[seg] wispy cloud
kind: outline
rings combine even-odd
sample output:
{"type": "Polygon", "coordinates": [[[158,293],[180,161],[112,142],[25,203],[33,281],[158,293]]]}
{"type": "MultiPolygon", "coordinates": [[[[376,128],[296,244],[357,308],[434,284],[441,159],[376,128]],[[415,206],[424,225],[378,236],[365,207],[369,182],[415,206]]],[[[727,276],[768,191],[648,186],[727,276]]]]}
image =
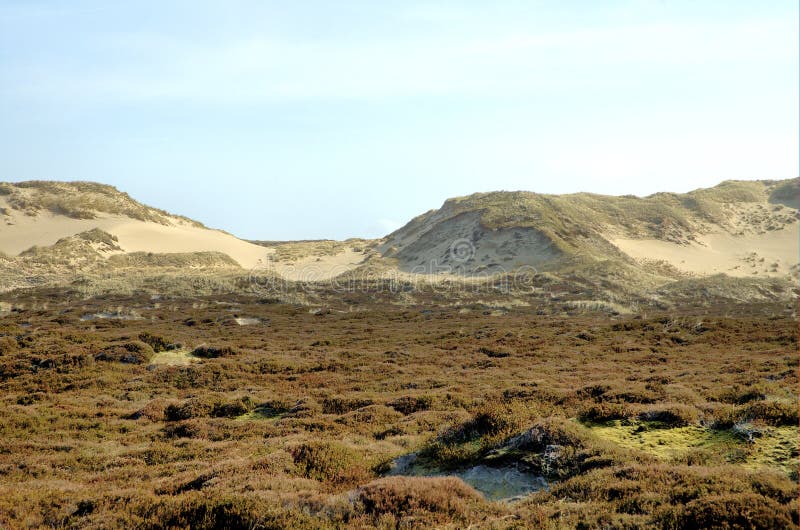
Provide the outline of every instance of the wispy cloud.
{"type": "Polygon", "coordinates": [[[390,40],[345,42],[289,41],[255,35],[245,38],[232,37],[213,44],[155,34],[115,34],[104,43],[110,56],[119,55],[120,62],[63,66],[50,62],[0,65],[5,79],[3,93],[23,97],[132,101],[173,100],[228,104],[310,99],[352,99],[444,95],[476,95],[500,97],[538,90],[573,89],[596,85],[628,87],[638,82],[642,72],[656,73],[666,67],[685,71],[711,64],[787,60],[797,52],[785,36],[793,33],[793,22],[779,18],[709,25],[669,23],[540,32],[452,38],[444,42],[428,38],[411,42],[390,40]]]}

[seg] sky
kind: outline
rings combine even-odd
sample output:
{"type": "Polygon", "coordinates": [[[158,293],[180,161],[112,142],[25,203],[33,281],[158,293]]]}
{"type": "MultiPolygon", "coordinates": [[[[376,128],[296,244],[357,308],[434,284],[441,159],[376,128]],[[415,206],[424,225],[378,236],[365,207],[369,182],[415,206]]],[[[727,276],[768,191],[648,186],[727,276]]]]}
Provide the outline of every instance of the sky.
{"type": "Polygon", "coordinates": [[[418,1],[414,0],[90,1],[0,0],[0,182],[39,179],[97,181],[114,185],[144,203],[190,217],[250,240],[380,237],[450,197],[495,190],[527,190],[542,193],[648,194],[660,191],[684,192],[728,179],[780,179],[798,176],[798,75],[798,0],[583,0],[418,1]]]}

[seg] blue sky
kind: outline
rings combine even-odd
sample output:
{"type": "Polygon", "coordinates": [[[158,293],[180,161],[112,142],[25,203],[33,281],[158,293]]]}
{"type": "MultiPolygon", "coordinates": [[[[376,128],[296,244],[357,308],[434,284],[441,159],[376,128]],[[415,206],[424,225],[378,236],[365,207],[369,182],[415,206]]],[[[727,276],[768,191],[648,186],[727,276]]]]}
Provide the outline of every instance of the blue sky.
{"type": "Polygon", "coordinates": [[[272,239],[378,237],[450,197],[481,191],[522,189],[545,193],[587,191],[612,194],[686,191],[728,179],[787,178],[798,176],[798,5],[796,0],[748,0],[466,1],[233,1],[139,2],[0,0],[0,180],[92,180],[113,184],[142,202],[186,215],[245,238],[272,239]]]}

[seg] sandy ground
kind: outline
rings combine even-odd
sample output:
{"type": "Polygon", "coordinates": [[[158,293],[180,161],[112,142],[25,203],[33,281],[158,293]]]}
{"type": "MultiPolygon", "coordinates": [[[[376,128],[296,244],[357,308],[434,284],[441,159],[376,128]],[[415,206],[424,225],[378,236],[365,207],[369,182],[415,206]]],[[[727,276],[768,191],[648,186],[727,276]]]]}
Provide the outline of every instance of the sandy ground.
{"type": "Polygon", "coordinates": [[[351,248],[337,254],[317,257],[311,256],[289,263],[282,262],[274,264],[274,269],[284,278],[295,281],[310,281],[327,280],[354,269],[364,261],[366,255],[362,252],[355,252],[351,248]]]}
{"type": "Polygon", "coordinates": [[[200,359],[191,355],[191,352],[187,350],[176,350],[172,351],[161,352],[154,355],[149,363],[152,365],[179,366],[186,366],[200,361],[200,359]]]}
{"type": "Polygon", "coordinates": [[[272,268],[287,279],[304,281],[327,280],[355,268],[365,260],[365,254],[348,249],[335,255],[303,258],[291,263],[270,263],[270,256],[275,250],[244,241],[221,231],[197,227],[179,219],[174,219],[171,225],[163,225],[117,216],[102,216],[89,220],[74,219],[49,213],[41,213],[34,218],[14,211],[8,220],[13,224],[0,223],[0,251],[13,256],[35,245],[48,246],[65,237],[96,228],[103,230],[117,237],[119,246],[126,252],[178,253],[182,252],[215,251],[227,254],[244,268],[255,270],[272,268]]]}
{"type": "Polygon", "coordinates": [[[723,273],[733,276],[783,276],[790,272],[789,268],[800,261],[800,248],[798,224],[796,223],[784,229],[757,235],[735,236],[725,233],[715,233],[698,238],[698,242],[687,246],[658,240],[646,239],[615,239],[611,240],[618,248],[635,259],[648,259],[665,261],[682,271],[703,275],[723,273]]]}
{"type": "Polygon", "coordinates": [[[215,251],[226,253],[244,268],[258,267],[259,260],[264,261],[273,250],[246,242],[221,231],[198,227],[177,219],[169,226],[117,216],[102,216],[92,220],[73,219],[48,213],[42,213],[35,217],[26,216],[16,212],[11,219],[12,225],[0,223],[0,251],[13,256],[35,245],[48,246],[65,237],[96,228],[103,230],[118,237],[120,247],[126,252],[178,253],[182,252],[215,251]]]}

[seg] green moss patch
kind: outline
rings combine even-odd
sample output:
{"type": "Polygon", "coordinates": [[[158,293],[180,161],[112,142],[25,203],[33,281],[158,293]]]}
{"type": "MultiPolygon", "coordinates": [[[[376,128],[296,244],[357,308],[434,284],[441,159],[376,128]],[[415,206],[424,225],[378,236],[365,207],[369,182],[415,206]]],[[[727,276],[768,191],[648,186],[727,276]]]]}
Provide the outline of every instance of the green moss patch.
{"type": "Polygon", "coordinates": [[[789,474],[796,473],[798,462],[798,427],[764,427],[757,430],[758,434],[750,441],[730,430],[715,430],[696,425],[671,428],[657,422],[623,421],[617,420],[601,424],[587,424],[592,433],[600,438],[614,443],[623,448],[643,451],[665,461],[685,461],[689,463],[736,463],[751,469],[766,467],[778,469],[789,474]]]}

